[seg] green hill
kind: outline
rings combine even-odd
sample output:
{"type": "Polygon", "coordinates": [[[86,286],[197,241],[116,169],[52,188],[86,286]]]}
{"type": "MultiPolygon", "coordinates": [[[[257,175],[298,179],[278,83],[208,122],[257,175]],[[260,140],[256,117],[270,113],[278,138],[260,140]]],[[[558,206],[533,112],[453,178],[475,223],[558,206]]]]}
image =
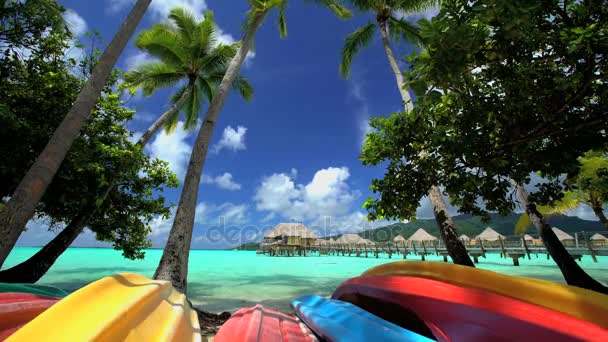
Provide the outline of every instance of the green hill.
{"type": "MultiPolygon", "coordinates": [[[[514,227],[520,215],[513,213],[507,216],[502,216],[495,214],[491,214],[491,222],[483,223],[479,217],[475,217],[468,215],[461,215],[453,217],[459,235],[463,234],[472,237],[482,232],[485,228],[489,226],[501,234],[507,236],[514,235],[514,227]]],[[[395,236],[400,235],[407,238],[411,235],[419,228],[423,228],[432,235],[439,236],[438,228],[434,219],[420,219],[416,221],[407,223],[398,223],[374,229],[364,231],[359,233],[360,236],[367,238],[373,241],[391,241],[395,236]]],[[[603,227],[599,221],[589,221],[580,219],[576,217],[564,216],[555,216],[547,219],[548,223],[565,231],[571,233],[583,231],[603,231],[603,227]]],[[[530,229],[531,233],[535,233],[534,229],[530,229]]]]}

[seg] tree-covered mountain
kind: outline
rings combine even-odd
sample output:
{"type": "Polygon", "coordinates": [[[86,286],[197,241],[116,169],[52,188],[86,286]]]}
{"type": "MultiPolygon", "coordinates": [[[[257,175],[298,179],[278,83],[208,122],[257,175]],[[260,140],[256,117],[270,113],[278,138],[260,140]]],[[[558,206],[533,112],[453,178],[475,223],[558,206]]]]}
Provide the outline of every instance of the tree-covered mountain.
{"type": "MultiPolygon", "coordinates": [[[[506,236],[514,235],[514,227],[520,216],[519,214],[513,213],[507,216],[501,216],[497,214],[492,214],[490,222],[484,223],[480,218],[469,215],[461,215],[453,217],[459,235],[464,233],[471,238],[482,232],[487,226],[506,236]]],[[[395,236],[400,235],[406,238],[410,236],[419,228],[423,228],[432,235],[439,236],[439,232],[435,220],[431,219],[420,219],[406,223],[397,223],[374,229],[362,231],[358,234],[373,241],[387,241],[392,240],[395,236]]],[[[583,231],[600,231],[604,230],[600,222],[583,220],[577,217],[563,216],[552,216],[546,220],[552,226],[557,227],[566,232],[572,233],[583,231]]],[[[529,228],[530,233],[535,233],[534,228],[529,228]]]]}

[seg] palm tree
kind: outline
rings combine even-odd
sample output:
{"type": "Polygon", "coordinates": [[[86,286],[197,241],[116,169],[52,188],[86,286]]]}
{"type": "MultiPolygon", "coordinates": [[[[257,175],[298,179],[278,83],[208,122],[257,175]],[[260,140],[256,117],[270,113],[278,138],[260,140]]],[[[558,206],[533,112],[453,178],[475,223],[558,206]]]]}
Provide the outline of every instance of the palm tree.
{"type": "MultiPolygon", "coordinates": [[[[570,285],[579,287],[598,292],[608,294],[608,287],[604,286],[586,273],[576,262],[572,256],[563,245],[549,225],[545,221],[543,216],[539,211],[535,203],[528,201],[528,193],[521,184],[516,184],[516,193],[530,220],[537,230],[549,254],[558,266],[566,281],[570,285]]],[[[565,207],[573,205],[571,204],[564,204],[565,207]]],[[[569,202],[566,199],[565,203],[569,202]]]]}
{"type": "Polygon", "coordinates": [[[138,0],[131,11],[106,49],[67,115],[60,124],[45,147],[19,184],[10,199],[0,210],[0,268],[5,261],[27,223],[33,216],[37,206],[69,150],[73,142],[78,136],[83,126],[87,120],[117,60],[147,9],[152,0],[138,0]]]}
{"type": "MultiPolygon", "coordinates": [[[[370,44],[377,29],[379,29],[384,49],[394,76],[402,101],[405,110],[410,112],[414,108],[412,100],[408,90],[404,88],[405,82],[391,45],[391,39],[398,41],[402,40],[416,44],[421,43],[417,27],[401,17],[408,13],[417,12],[437,5],[440,1],[426,0],[349,0],[358,11],[372,13],[375,17],[375,22],[371,21],[362,27],[357,29],[346,38],[342,51],[342,61],[339,69],[343,77],[348,78],[353,58],[365,47],[370,44]]],[[[428,195],[432,205],[435,218],[439,227],[442,238],[446,245],[447,250],[454,263],[474,267],[463,243],[458,237],[455,226],[448,212],[444,197],[437,186],[432,186],[428,195]]]]}
{"type": "MultiPolygon", "coordinates": [[[[185,293],[187,288],[188,259],[194,223],[195,209],[198,197],[198,190],[204,164],[216,122],[225,101],[228,91],[236,79],[242,64],[253,43],[257,31],[269,13],[276,8],[278,12],[278,23],[280,36],[284,37],[287,33],[285,14],[287,0],[251,0],[247,20],[244,26],[244,34],[239,49],[230,64],[208,109],[196,139],[191,156],[183,188],[173,224],[158,267],[154,275],[155,279],[170,280],[175,288],[185,293]]],[[[320,0],[319,2],[331,8],[338,16],[347,17],[350,13],[333,0],[320,0]]]]}
{"type": "MultiPolygon", "coordinates": [[[[170,24],[158,24],[149,30],[143,31],[136,40],[136,45],[159,61],[140,65],[125,74],[124,78],[131,87],[141,87],[145,95],[149,96],[161,87],[171,86],[182,81],[187,81],[187,85],[180,88],[171,98],[172,105],[149,127],[137,143],[142,148],[147,144],[152,136],[163,126],[170,131],[176,127],[180,111],[185,112],[185,128],[195,127],[203,101],[211,101],[219,83],[225,73],[229,61],[236,53],[238,44],[228,45],[217,44],[216,27],[212,12],[206,12],[202,21],[197,23],[193,15],[184,9],[176,8],[169,13],[170,24]]],[[[84,229],[87,223],[110,193],[115,184],[112,179],[94,204],[84,206],[80,211],[63,230],[37,253],[25,261],[7,270],[0,272],[0,276],[4,281],[17,282],[35,282],[47,272],[61,254],[65,251],[84,229]]],[[[251,99],[254,90],[246,79],[238,75],[232,85],[246,100],[251,99]]]]}
{"type": "MultiPolygon", "coordinates": [[[[191,129],[196,126],[203,99],[211,101],[218,85],[226,72],[228,63],[235,55],[240,43],[229,45],[218,44],[216,35],[217,27],[211,11],[205,12],[203,20],[198,23],[192,14],[181,8],[175,8],[168,14],[172,24],[161,23],[140,34],[135,43],[138,47],[158,59],[158,62],[143,63],[127,73],[123,76],[128,85],[142,89],[145,96],[149,96],[162,87],[174,86],[181,82],[187,82],[171,97],[172,106],[157,119],[144,133],[139,142],[143,146],[163,125],[169,132],[176,128],[180,108],[185,114],[184,128],[191,129]]],[[[247,101],[253,97],[253,88],[242,76],[237,75],[232,85],[247,101]]]]}

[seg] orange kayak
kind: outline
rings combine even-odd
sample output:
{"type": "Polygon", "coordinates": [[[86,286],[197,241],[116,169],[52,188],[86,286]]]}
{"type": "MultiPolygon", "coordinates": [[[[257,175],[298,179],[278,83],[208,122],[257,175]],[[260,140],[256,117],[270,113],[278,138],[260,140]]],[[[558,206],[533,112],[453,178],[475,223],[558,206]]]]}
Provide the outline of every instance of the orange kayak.
{"type": "Polygon", "coordinates": [[[0,293],[0,340],[4,340],[24,325],[32,320],[61,299],[57,297],[53,297],[27,293],[0,293]]]}

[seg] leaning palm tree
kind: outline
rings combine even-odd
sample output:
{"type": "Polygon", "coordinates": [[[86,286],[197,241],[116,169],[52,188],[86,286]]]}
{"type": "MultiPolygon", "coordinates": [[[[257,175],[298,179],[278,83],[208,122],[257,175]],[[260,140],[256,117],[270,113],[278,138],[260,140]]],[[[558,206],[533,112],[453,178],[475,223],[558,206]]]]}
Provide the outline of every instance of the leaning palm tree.
{"type": "Polygon", "coordinates": [[[99,60],[92,73],[70,110],[62,121],[45,147],[19,184],[8,202],[0,210],[0,268],[8,256],[29,220],[33,217],[36,207],[50,184],[75,139],[79,136],[80,131],[87,120],[117,60],[147,9],[152,0],[138,0],[99,60]]]}
{"type": "MultiPolygon", "coordinates": [[[[395,79],[405,111],[410,111],[414,108],[411,96],[405,86],[405,82],[391,45],[391,39],[395,41],[404,41],[416,44],[421,44],[417,26],[402,18],[408,13],[418,12],[435,6],[440,2],[436,0],[349,0],[352,5],[361,12],[374,14],[375,22],[371,21],[347,36],[342,51],[342,59],[339,70],[343,77],[348,78],[353,58],[365,47],[370,44],[377,30],[379,30],[385,52],[395,79]]],[[[463,243],[458,237],[455,226],[447,210],[446,204],[440,189],[436,186],[432,186],[428,195],[432,205],[434,214],[443,240],[450,256],[455,263],[474,267],[463,243]]]]}
{"type": "MultiPolygon", "coordinates": [[[[158,88],[171,86],[183,81],[187,84],[179,88],[171,99],[171,105],[146,131],[137,143],[142,148],[148,143],[151,137],[163,127],[170,131],[177,126],[180,111],[184,113],[186,129],[195,127],[202,104],[207,101],[211,101],[216,90],[226,71],[229,61],[236,53],[239,44],[225,45],[217,44],[216,27],[212,12],[205,13],[202,21],[197,23],[192,14],[180,8],[174,8],[169,15],[170,22],[156,25],[150,29],[142,32],[136,39],[136,45],[159,61],[140,65],[125,74],[124,78],[130,87],[141,88],[145,95],[152,95],[158,88]]],[[[38,252],[28,259],[10,269],[0,272],[0,278],[8,280],[2,273],[10,274],[10,282],[35,282],[47,272],[57,259],[75,240],[115,186],[115,180],[111,180],[95,202],[84,206],[62,231],[38,252]]],[[[238,74],[231,86],[247,100],[251,99],[253,90],[248,81],[238,74]]]]}
{"type": "MultiPolygon", "coordinates": [[[[240,43],[229,45],[218,44],[216,32],[217,28],[211,11],[205,12],[203,20],[197,23],[192,13],[180,8],[174,8],[169,15],[170,23],[157,24],[149,30],[142,32],[135,41],[136,46],[155,57],[158,61],[141,64],[125,74],[124,79],[130,87],[142,88],[143,94],[150,97],[158,88],[173,86],[185,82],[171,98],[172,106],[166,111],[144,132],[139,143],[144,146],[162,126],[171,132],[177,125],[180,110],[185,113],[184,128],[192,130],[196,125],[203,100],[211,101],[217,88],[227,69],[228,63],[235,55],[240,43]]],[[[246,100],[250,100],[253,94],[252,86],[240,75],[236,75],[231,87],[240,93],[246,100]]]]}
{"type": "MultiPolygon", "coordinates": [[[[228,92],[237,78],[240,68],[252,46],[256,33],[268,14],[275,9],[278,11],[278,23],[280,36],[284,37],[287,33],[285,14],[287,0],[249,0],[250,8],[244,28],[244,34],[239,48],[234,58],[232,59],[206,114],[194,144],[179,203],[171,230],[158,267],[154,275],[155,279],[170,280],[174,287],[185,293],[187,288],[187,275],[189,251],[192,237],[198,192],[202,171],[217,119],[225,101],[228,92]]],[[[340,17],[347,17],[351,14],[334,0],[317,0],[321,3],[329,7],[340,17]]]]}

